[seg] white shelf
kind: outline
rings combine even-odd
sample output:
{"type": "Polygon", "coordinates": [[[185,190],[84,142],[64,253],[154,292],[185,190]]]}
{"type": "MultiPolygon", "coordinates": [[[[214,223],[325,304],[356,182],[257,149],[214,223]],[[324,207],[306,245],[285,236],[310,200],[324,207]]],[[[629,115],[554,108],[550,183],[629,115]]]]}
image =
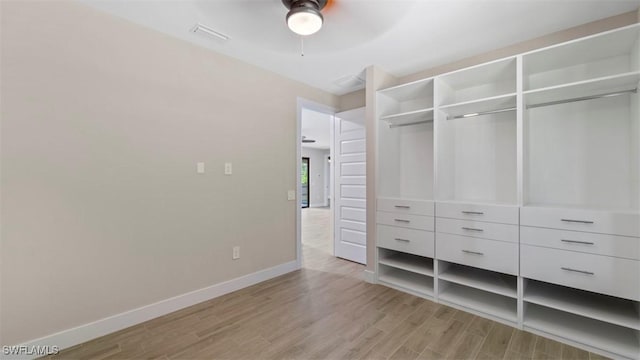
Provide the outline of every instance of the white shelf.
{"type": "Polygon", "coordinates": [[[509,297],[517,299],[517,280],[515,276],[507,275],[480,269],[473,268],[450,263],[448,268],[442,273],[438,275],[438,278],[451,282],[509,297]]]}
{"type": "Polygon", "coordinates": [[[412,124],[423,121],[433,121],[433,108],[429,108],[427,109],[422,109],[384,116],[380,119],[387,122],[391,126],[399,126],[412,124]]]}
{"type": "Polygon", "coordinates": [[[433,81],[432,77],[427,79],[420,80],[410,83],[402,84],[379,90],[378,93],[389,97],[399,102],[409,101],[421,98],[428,98],[433,97],[433,81]]]}
{"type": "Polygon", "coordinates": [[[384,265],[395,268],[404,270],[418,274],[429,276],[433,277],[434,273],[433,268],[433,260],[419,256],[392,251],[384,249],[378,249],[383,251],[381,251],[378,263],[384,265]]]}
{"type": "Polygon", "coordinates": [[[624,91],[636,89],[640,80],[640,71],[635,71],[621,74],[565,84],[537,89],[527,91],[523,92],[526,106],[549,102],[567,100],[577,98],[604,94],[612,92],[624,91]]]}
{"type": "Polygon", "coordinates": [[[640,335],[638,331],[579,316],[556,310],[536,305],[527,304],[524,319],[524,326],[533,329],[541,331],[613,353],[630,358],[637,358],[640,351],[640,335]]]}
{"type": "MultiPolygon", "coordinates": [[[[443,106],[442,105],[439,109],[447,113],[449,117],[461,116],[471,114],[499,110],[516,107],[516,93],[510,93],[512,94],[501,95],[477,100],[469,101],[443,106]]],[[[515,118],[515,109],[513,113],[515,118]]]]}
{"type": "Polygon", "coordinates": [[[418,293],[431,296],[433,293],[433,278],[429,276],[421,275],[411,272],[389,267],[384,268],[384,264],[383,267],[379,267],[379,273],[378,278],[379,282],[386,283],[418,293]]]}
{"type": "Polygon", "coordinates": [[[478,311],[506,320],[513,322],[517,322],[517,307],[516,300],[511,298],[480,290],[455,284],[456,283],[448,283],[447,286],[440,285],[441,290],[439,295],[439,299],[471,309],[478,311]]]}
{"type": "Polygon", "coordinates": [[[638,312],[637,302],[565,287],[536,281],[528,280],[524,296],[526,302],[537,304],[575,314],[638,330],[640,330],[640,316],[638,312]]]}

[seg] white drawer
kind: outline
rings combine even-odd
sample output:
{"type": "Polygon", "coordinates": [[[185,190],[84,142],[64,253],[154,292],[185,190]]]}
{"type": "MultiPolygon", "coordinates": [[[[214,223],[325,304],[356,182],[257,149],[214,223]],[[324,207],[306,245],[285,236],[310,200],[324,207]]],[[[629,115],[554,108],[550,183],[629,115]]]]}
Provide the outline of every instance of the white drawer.
{"type": "Polygon", "coordinates": [[[512,242],[518,242],[519,225],[515,225],[463,220],[444,218],[436,218],[436,226],[437,232],[462,235],[488,239],[512,242]]]}
{"type": "Polygon", "coordinates": [[[448,234],[443,234],[438,232],[436,235],[436,258],[442,260],[470,266],[514,275],[518,275],[518,245],[514,243],[474,238],[448,234]]]}
{"type": "Polygon", "coordinates": [[[520,240],[522,244],[534,245],[559,249],[626,258],[640,260],[640,238],[572,231],[521,226],[520,229],[520,240]]]}
{"type": "Polygon", "coordinates": [[[640,237],[640,215],[632,213],[619,213],[599,211],[583,210],[560,208],[524,207],[521,210],[521,225],[550,228],[580,231],[628,236],[640,237]]]}
{"type": "Polygon", "coordinates": [[[399,213],[421,215],[430,216],[434,216],[434,202],[426,200],[412,200],[389,198],[377,198],[377,211],[395,212],[399,213]]]}
{"type": "Polygon", "coordinates": [[[521,273],[523,277],[595,292],[640,301],[640,261],[633,260],[554,249],[525,245],[521,245],[521,273]]]}
{"type": "Polygon", "coordinates": [[[377,225],[377,246],[398,251],[433,258],[434,254],[434,232],[395,227],[384,225],[377,225]]]}
{"type": "Polygon", "coordinates": [[[441,217],[468,220],[512,224],[519,225],[519,208],[515,206],[492,205],[476,204],[452,203],[448,203],[436,202],[436,216],[441,217]]]}
{"type": "Polygon", "coordinates": [[[387,225],[403,227],[430,231],[434,231],[434,217],[432,216],[415,215],[407,214],[402,214],[387,212],[377,211],[377,223],[387,225]]]}

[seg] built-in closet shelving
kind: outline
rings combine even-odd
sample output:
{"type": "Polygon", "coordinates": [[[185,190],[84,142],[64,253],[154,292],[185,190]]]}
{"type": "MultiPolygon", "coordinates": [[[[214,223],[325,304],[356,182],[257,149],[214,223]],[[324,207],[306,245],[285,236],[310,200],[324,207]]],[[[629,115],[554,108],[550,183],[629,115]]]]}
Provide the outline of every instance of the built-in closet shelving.
{"type": "Polygon", "coordinates": [[[638,214],[640,197],[640,114],[637,88],[640,77],[640,27],[634,26],[523,54],[523,87],[524,151],[523,206],[521,210],[521,275],[524,280],[523,309],[523,328],[571,341],[619,356],[637,359],[640,355],[640,223],[638,214]]]}
{"type": "Polygon", "coordinates": [[[381,283],[613,358],[640,359],[640,101],[638,91],[640,80],[640,25],[634,25],[378,91],[376,97],[377,131],[377,280],[381,283]]]}
{"type": "Polygon", "coordinates": [[[433,80],[428,79],[379,91],[377,95],[377,105],[380,110],[377,143],[381,160],[379,163],[381,172],[394,175],[380,178],[377,205],[377,231],[379,239],[377,244],[378,268],[378,282],[426,297],[432,297],[434,293],[434,254],[433,155],[433,94],[434,88],[433,80]]]}

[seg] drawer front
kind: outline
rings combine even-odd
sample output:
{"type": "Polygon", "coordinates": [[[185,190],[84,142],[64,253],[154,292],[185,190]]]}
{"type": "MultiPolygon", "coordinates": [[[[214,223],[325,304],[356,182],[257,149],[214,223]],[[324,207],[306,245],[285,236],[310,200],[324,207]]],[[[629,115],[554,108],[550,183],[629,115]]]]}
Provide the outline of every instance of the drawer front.
{"type": "Polygon", "coordinates": [[[377,210],[379,211],[394,212],[404,214],[410,214],[430,216],[434,216],[434,205],[433,201],[419,200],[411,200],[388,198],[377,198],[377,210]]]}
{"type": "Polygon", "coordinates": [[[407,214],[402,214],[377,211],[377,223],[379,224],[403,227],[408,228],[431,231],[434,231],[434,217],[432,216],[415,215],[407,214]]]}
{"type": "Polygon", "coordinates": [[[522,226],[520,229],[520,235],[521,243],[531,245],[574,251],[625,258],[636,260],[640,260],[640,238],[571,231],[522,226]]]}
{"type": "Polygon", "coordinates": [[[436,235],[436,258],[442,260],[508,274],[518,275],[518,245],[514,243],[510,243],[498,241],[481,239],[448,234],[443,234],[438,232],[436,235]]]}
{"type": "Polygon", "coordinates": [[[476,221],[441,218],[436,218],[436,228],[439,233],[445,233],[469,236],[488,239],[512,242],[518,242],[519,225],[502,224],[476,221]]]}
{"type": "Polygon", "coordinates": [[[521,210],[521,225],[578,231],[590,232],[608,234],[627,236],[640,237],[640,215],[629,213],[619,213],[571,209],[553,208],[523,207],[521,210]]]}
{"type": "Polygon", "coordinates": [[[382,225],[377,225],[377,246],[407,253],[433,258],[434,254],[434,234],[433,232],[382,225]]]}
{"type": "Polygon", "coordinates": [[[623,259],[605,256],[573,252],[526,245],[521,245],[521,273],[523,277],[595,292],[640,301],[640,262],[635,260],[623,259]]]}
{"type": "Polygon", "coordinates": [[[519,225],[519,208],[514,206],[487,205],[479,204],[442,203],[438,202],[436,205],[436,216],[441,217],[466,220],[490,222],[519,225]]]}

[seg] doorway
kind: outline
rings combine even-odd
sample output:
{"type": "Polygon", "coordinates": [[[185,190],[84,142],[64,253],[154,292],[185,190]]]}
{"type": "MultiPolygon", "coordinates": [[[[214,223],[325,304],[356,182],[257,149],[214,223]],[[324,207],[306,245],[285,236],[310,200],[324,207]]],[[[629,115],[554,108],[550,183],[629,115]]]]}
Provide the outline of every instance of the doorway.
{"type": "Polygon", "coordinates": [[[303,157],[301,167],[301,189],[302,187],[301,196],[301,208],[308,208],[310,203],[309,172],[310,168],[309,161],[310,161],[309,157],[303,157]]]}

